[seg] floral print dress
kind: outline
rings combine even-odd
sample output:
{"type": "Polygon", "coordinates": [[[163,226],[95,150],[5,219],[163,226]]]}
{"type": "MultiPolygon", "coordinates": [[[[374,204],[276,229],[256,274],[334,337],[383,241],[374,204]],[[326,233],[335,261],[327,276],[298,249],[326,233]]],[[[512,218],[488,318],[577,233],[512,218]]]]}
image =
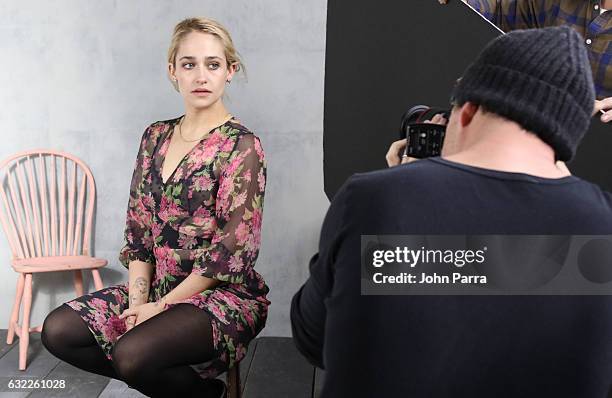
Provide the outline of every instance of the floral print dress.
{"type": "MultiPolygon", "coordinates": [[[[253,269],[259,251],[266,172],[264,155],[259,139],[234,118],[217,127],[199,142],[182,160],[166,182],[162,181],[161,170],[174,128],[181,118],[153,123],[144,131],[131,183],[125,231],[125,246],[120,250],[119,260],[126,268],[133,259],[152,263],[155,269],[148,301],[155,301],[167,294],[192,273],[222,281],[218,286],[195,295],[182,301],[196,306],[210,314],[216,358],[208,362],[192,366],[204,377],[213,377],[233,366],[244,357],[248,343],[261,331],[265,324],[269,302],[265,297],[269,290],[262,277],[253,269]]],[[[118,337],[125,332],[125,322],[117,318],[128,306],[128,285],[124,284],[106,288],[66,303],[83,318],[107,357],[112,361],[111,350],[118,337]]]]}

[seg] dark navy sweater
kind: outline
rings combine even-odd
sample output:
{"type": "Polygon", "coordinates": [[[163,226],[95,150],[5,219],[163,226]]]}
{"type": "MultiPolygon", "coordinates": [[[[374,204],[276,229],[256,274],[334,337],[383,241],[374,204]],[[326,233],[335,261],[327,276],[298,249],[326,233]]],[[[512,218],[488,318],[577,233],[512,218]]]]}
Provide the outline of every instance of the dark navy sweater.
{"type": "Polygon", "coordinates": [[[360,236],[367,234],[496,234],[612,235],[612,196],[594,185],[572,176],[559,179],[547,179],[519,173],[500,172],[467,166],[436,157],[380,171],[355,175],[348,180],[333,199],[322,227],[318,254],[310,262],[310,278],[293,298],[291,312],[293,336],[298,349],[314,364],[326,370],[322,397],[606,397],[612,383],[612,297],[604,296],[361,296],[360,291],[360,236]]]}

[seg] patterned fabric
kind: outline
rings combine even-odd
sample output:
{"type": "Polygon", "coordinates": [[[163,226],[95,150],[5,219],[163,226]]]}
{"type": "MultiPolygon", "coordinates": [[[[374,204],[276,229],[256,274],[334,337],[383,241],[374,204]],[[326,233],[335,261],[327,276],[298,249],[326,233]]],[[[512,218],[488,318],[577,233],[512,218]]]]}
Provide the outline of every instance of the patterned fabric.
{"type": "Polygon", "coordinates": [[[599,0],[468,0],[466,1],[486,18],[506,32],[517,29],[540,28],[550,26],[568,25],[573,28],[584,37],[589,54],[598,99],[612,97],[612,12],[599,13],[601,5],[599,0]]]}
{"type": "MultiPolygon", "coordinates": [[[[192,273],[221,281],[220,285],[182,301],[199,307],[211,316],[214,344],[219,357],[204,364],[194,365],[202,377],[213,377],[233,366],[244,357],[248,343],[261,331],[265,324],[269,302],[265,297],[269,290],[262,277],[253,269],[259,250],[266,172],[264,153],[259,140],[234,118],[214,130],[194,147],[182,160],[166,182],[162,182],[161,169],[174,129],[180,118],[167,121],[157,122],[147,128],[143,135],[132,179],[125,229],[125,244],[120,253],[119,260],[127,268],[132,260],[140,260],[154,264],[155,271],[151,286],[149,301],[154,301],[167,294],[192,273]]],[[[125,332],[125,323],[116,317],[128,306],[128,285],[110,287],[78,298],[68,303],[86,322],[108,358],[118,336],[125,332]]]]}

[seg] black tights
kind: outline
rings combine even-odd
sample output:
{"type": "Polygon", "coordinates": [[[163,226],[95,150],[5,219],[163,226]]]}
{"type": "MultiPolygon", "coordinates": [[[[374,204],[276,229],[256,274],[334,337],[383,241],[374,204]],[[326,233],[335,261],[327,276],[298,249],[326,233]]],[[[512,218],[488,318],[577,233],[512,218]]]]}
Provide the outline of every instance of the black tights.
{"type": "Polygon", "coordinates": [[[63,305],[51,312],[45,319],[41,336],[44,346],[54,355],[62,360],[87,371],[122,380],[132,387],[149,396],[156,397],[180,396],[217,397],[220,393],[218,384],[202,378],[188,365],[206,362],[215,356],[212,337],[212,328],[210,318],[205,312],[190,304],[179,304],[138,325],[123,335],[114,346],[111,354],[113,361],[108,360],[85,323],[78,314],[67,305],[63,305]]]}

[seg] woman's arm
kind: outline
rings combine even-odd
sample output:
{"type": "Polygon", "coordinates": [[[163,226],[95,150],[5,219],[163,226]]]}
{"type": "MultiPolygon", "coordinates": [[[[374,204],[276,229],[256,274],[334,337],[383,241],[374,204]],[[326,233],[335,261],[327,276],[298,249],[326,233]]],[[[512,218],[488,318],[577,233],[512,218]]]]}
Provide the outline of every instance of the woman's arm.
{"type": "MultiPolygon", "coordinates": [[[[149,183],[145,177],[149,173],[152,162],[151,155],[154,143],[150,136],[155,124],[148,127],[143,134],[135,164],[130,186],[124,233],[124,244],[119,253],[119,262],[129,269],[133,263],[143,263],[154,264],[155,259],[152,250],[154,241],[151,230],[153,222],[153,215],[150,208],[153,201],[151,194],[145,188],[149,183]]],[[[129,287],[133,284],[131,279],[129,287]]]]}
{"type": "MultiPolygon", "coordinates": [[[[129,263],[129,280],[128,284],[129,308],[133,308],[147,303],[148,301],[151,282],[151,278],[153,271],[153,265],[149,263],[137,260],[134,260],[129,263]]],[[[126,321],[126,329],[129,330],[133,328],[139,321],[135,315],[129,317],[126,321]]]]}
{"type": "Polygon", "coordinates": [[[189,298],[206,290],[214,289],[220,282],[218,280],[202,276],[192,273],[186,278],[175,288],[160,300],[165,304],[171,304],[189,298]]]}
{"type": "MultiPolygon", "coordinates": [[[[224,282],[236,284],[248,283],[259,250],[261,235],[261,227],[266,176],[266,168],[263,150],[258,138],[251,133],[240,136],[233,150],[218,157],[225,160],[219,178],[219,187],[216,195],[214,216],[217,227],[208,246],[190,252],[190,258],[194,260],[192,274],[224,282]]],[[[204,228],[201,232],[196,229],[195,234],[205,233],[204,228]]]]}
{"type": "MultiPolygon", "coordinates": [[[[151,162],[150,157],[151,150],[150,127],[145,130],[142,136],[130,186],[128,205],[124,235],[124,245],[120,251],[119,258],[121,264],[128,268],[128,307],[135,307],[147,303],[149,296],[154,259],[152,251],[152,241],[150,229],[152,217],[147,205],[148,201],[143,192],[145,182],[144,175],[147,171],[151,162]]],[[[130,317],[126,322],[127,330],[131,329],[138,320],[134,317],[130,317]]]]}
{"type": "Polygon", "coordinates": [[[147,303],[148,297],[148,290],[151,266],[147,263],[136,261],[130,263],[130,306],[120,316],[121,319],[126,319],[126,327],[128,331],[135,326],[164,311],[166,304],[172,304],[189,298],[206,290],[212,289],[218,285],[220,281],[202,276],[192,273],[186,278],[174,289],[156,302],[147,303]],[[146,295],[143,288],[146,285],[146,295]],[[138,271],[131,271],[135,269],[138,271]]]}
{"type": "Polygon", "coordinates": [[[129,283],[128,287],[129,291],[129,301],[130,307],[147,303],[148,301],[150,287],[153,268],[152,264],[138,260],[130,261],[129,268],[129,283]]]}

